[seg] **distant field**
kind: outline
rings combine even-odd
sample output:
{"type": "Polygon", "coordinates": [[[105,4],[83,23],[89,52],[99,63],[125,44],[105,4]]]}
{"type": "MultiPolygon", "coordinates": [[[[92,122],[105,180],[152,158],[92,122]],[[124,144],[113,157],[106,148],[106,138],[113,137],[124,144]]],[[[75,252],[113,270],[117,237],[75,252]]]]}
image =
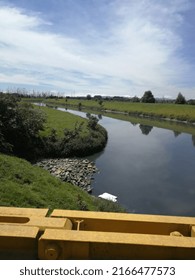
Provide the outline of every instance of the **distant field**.
{"type": "Polygon", "coordinates": [[[60,99],[56,100],[50,99],[46,99],[45,102],[49,104],[54,103],[59,105],[68,106],[77,106],[78,108],[80,102],[80,106],[87,108],[100,110],[107,110],[124,112],[137,115],[142,115],[140,114],[146,115],[152,117],[164,118],[175,119],[182,121],[195,122],[195,106],[191,105],[166,104],[157,103],[153,104],[143,103],[121,102],[117,101],[105,101],[101,104],[99,104],[99,101],[93,100],[70,99],[64,100],[66,99],[60,99]]]}

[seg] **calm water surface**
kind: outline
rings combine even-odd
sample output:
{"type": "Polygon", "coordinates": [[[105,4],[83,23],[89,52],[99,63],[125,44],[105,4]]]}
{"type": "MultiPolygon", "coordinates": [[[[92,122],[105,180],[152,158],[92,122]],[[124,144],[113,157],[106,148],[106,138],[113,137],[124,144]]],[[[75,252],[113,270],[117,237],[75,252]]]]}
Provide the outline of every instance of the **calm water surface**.
{"type": "MultiPolygon", "coordinates": [[[[195,148],[192,139],[192,135],[183,133],[178,135],[170,130],[163,129],[141,125],[139,124],[135,125],[127,121],[123,121],[103,116],[99,122],[108,132],[108,142],[106,147],[103,152],[88,158],[94,161],[101,173],[94,175],[94,181],[92,185],[94,196],[107,192],[117,196],[118,202],[128,209],[129,212],[138,213],[191,216],[195,216],[195,148]]],[[[86,117],[86,113],[67,110],[71,112],[78,114],[86,117]]]]}

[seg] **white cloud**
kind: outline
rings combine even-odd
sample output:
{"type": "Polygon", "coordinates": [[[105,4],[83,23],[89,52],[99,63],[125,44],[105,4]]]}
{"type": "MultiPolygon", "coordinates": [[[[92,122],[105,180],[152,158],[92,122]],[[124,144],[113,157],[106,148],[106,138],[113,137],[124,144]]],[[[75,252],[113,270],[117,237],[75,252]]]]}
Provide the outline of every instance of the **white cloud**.
{"type": "Polygon", "coordinates": [[[108,37],[102,36],[87,42],[86,37],[82,43],[81,38],[70,38],[63,34],[57,34],[47,31],[43,31],[42,26],[52,24],[42,21],[40,15],[29,15],[25,12],[15,8],[0,7],[0,50],[1,74],[0,81],[6,83],[37,85],[46,84],[51,88],[55,87],[62,90],[71,89],[78,91],[99,91],[111,94],[124,94],[131,93],[139,95],[148,89],[161,91],[162,95],[169,94],[169,90],[174,88],[176,92],[183,90],[177,87],[177,82],[191,71],[191,66],[182,58],[178,57],[177,52],[182,46],[182,40],[176,30],[182,21],[181,11],[186,11],[188,1],[178,0],[172,0],[168,8],[162,0],[157,3],[153,0],[131,1],[116,0],[109,7],[113,19],[110,23],[110,28],[107,33],[108,37]]]}
{"type": "Polygon", "coordinates": [[[37,85],[37,80],[32,77],[28,77],[27,75],[19,74],[8,75],[4,74],[0,74],[0,83],[10,83],[10,78],[12,82],[12,83],[19,84],[33,85],[37,85]]]}

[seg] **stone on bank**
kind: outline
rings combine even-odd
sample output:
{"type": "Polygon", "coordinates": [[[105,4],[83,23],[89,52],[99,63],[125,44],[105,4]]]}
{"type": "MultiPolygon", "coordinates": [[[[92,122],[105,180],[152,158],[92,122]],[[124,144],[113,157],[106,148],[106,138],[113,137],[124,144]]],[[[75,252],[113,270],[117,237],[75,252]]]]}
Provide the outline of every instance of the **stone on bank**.
{"type": "Polygon", "coordinates": [[[36,165],[43,168],[47,170],[54,176],[64,181],[80,187],[84,190],[88,192],[91,192],[92,190],[91,186],[91,182],[93,178],[93,174],[97,172],[98,170],[94,163],[86,159],[73,159],[67,158],[65,159],[45,159],[41,161],[36,163],[36,165]]]}

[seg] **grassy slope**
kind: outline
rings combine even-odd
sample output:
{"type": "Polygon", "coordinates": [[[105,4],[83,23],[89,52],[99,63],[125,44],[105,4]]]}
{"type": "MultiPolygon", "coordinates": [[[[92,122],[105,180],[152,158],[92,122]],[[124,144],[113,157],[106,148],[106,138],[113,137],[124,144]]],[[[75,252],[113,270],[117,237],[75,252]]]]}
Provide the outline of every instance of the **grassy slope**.
{"type": "Polygon", "coordinates": [[[50,175],[47,171],[35,166],[33,166],[28,162],[22,159],[16,157],[12,157],[0,154],[0,206],[29,207],[33,207],[40,208],[44,207],[52,209],[58,208],[61,209],[74,209],[83,210],[83,205],[85,209],[96,211],[122,211],[117,204],[116,204],[96,198],[83,191],[79,188],[68,183],[62,182],[58,179],[50,175]]]}

